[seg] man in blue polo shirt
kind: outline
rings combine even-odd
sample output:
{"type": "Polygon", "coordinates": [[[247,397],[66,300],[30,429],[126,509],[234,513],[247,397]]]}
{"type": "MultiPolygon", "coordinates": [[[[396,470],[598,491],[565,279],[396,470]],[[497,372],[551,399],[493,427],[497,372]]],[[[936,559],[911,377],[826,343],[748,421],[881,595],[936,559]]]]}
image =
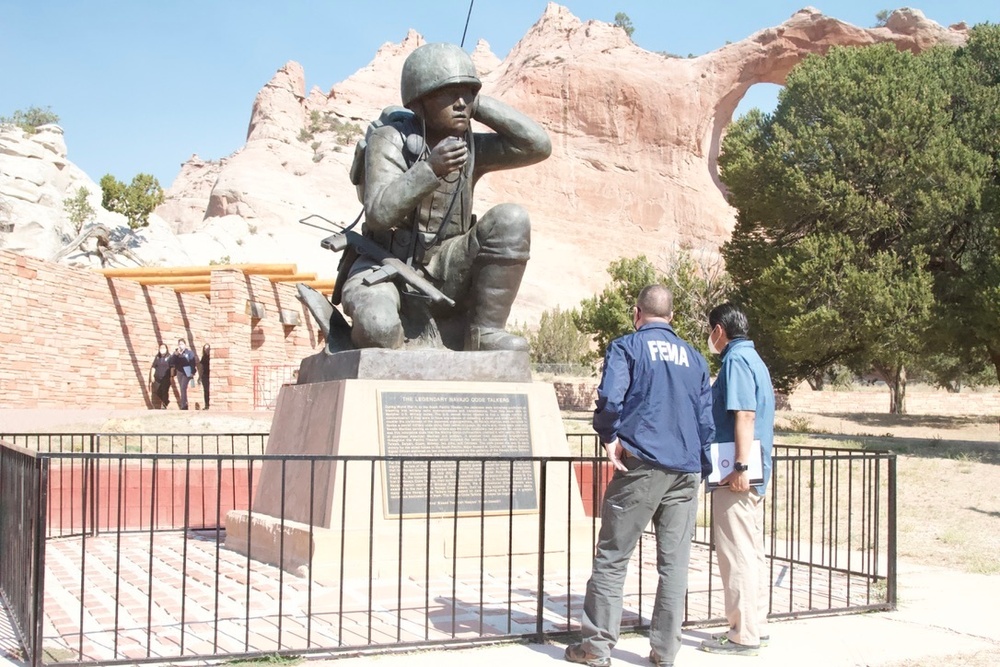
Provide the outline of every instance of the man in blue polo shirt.
{"type": "Polygon", "coordinates": [[[714,308],[709,315],[709,350],[721,356],[722,365],[713,387],[713,412],[718,442],[735,442],[734,470],[721,480],[722,485],[712,492],[712,522],[718,563],[723,585],[728,632],[704,641],[699,649],[713,653],[736,655],[756,655],[762,642],[767,642],[765,626],[768,609],[769,586],[763,540],[763,499],[771,473],[775,400],[769,371],[748,337],[749,327],[746,315],[734,305],[726,303],[714,308]],[[763,482],[754,486],[749,485],[747,468],[753,440],[759,440],[763,470],[763,482]]]}
{"type": "Polygon", "coordinates": [[[591,578],[588,582],[581,626],[582,642],[567,646],[565,660],[595,667],[610,666],[610,654],[619,637],[624,582],[630,557],[645,527],[652,521],[656,533],[659,581],[650,624],[651,660],[658,665],[672,665],[680,646],[691,542],[697,509],[700,479],[707,473],[707,449],[714,436],[709,369],[701,354],[676,334],[670,325],[673,316],[672,293],[661,284],[643,288],[632,311],[635,333],[614,340],[607,349],[593,423],[615,471],[603,498],[601,526],[591,578]]]}

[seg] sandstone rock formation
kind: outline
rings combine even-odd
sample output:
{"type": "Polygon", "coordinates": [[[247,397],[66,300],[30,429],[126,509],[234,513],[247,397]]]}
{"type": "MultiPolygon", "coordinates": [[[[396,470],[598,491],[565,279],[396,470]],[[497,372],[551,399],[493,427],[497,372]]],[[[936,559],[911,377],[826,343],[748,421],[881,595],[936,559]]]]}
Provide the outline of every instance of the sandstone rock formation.
{"type": "MultiPolygon", "coordinates": [[[[619,27],[596,21],[582,22],[560,5],[550,4],[540,19],[502,61],[481,41],[472,55],[484,81],[483,93],[504,99],[544,124],[553,138],[553,157],[533,167],[488,175],[477,187],[477,212],[503,200],[524,203],[533,219],[532,257],[513,316],[533,322],[545,308],[573,306],[605,285],[609,261],[641,253],[658,260],[677,247],[714,251],[730,232],[735,215],[725,199],[716,164],[722,137],[742,96],[756,83],[782,83],[790,69],[810,53],[822,53],[835,45],[866,45],[885,41],[915,52],[936,44],[963,44],[968,32],[964,24],[945,28],[908,9],[894,11],[883,28],[860,29],[807,7],[780,24],[696,58],[671,58],[638,48],[619,27]]],[[[399,72],[407,55],[425,40],[412,30],[402,42],[382,45],[369,65],[327,91],[316,88],[306,92],[303,68],[293,61],[282,66],[253,102],[245,147],[220,162],[207,162],[195,156],[183,167],[153,219],[152,230],[167,220],[183,246],[166,263],[206,263],[212,260],[297,262],[301,269],[332,277],[337,258],[317,246],[326,233],[295,222],[313,213],[343,224],[352,221],[361,208],[347,175],[356,141],[383,107],[398,103],[399,72]]],[[[19,220],[46,219],[39,228],[54,230],[62,213],[61,203],[78,181],[93,184],[67,161],[60,135],[52,151],[39,138],[13,142],[4,133],[0,151],[0,196],[17,201],[19,220]],[[38,206],[44,188],[51,214],[23,213],[22,202],[38,206]],[[25,161],[32,150],[49,160],[45,175],[25,161]],[[22,160],[12,181],[7,170],[13,153],[22,160]]],[[[31,254],[28,242],[10,234],[7,239],[31,254]]]]}
{"type": "MultiPolygon", "coordinates": [[[[491,174],[477,188],[478,211],[502,201],[524,202],[533,217],[533,253],[514,315],[529,320],[553,305],[572,306],[606,283],[605,266],[616,258],[644,253],[658,259],[677,247],[715,250],[731,231],[734,213],[726,203],[716,164],[722,136],[742,96],[756,83],[782,83],[790,69],[810,53],[822,53],[834,45],[866,45],[889,40],[902,49],[920,50],[935,44],[961,44],[966,38],[965,26],[944,29],[915,10],[896,10],[881,29],[858,28],[807,7],[782,24],[697,58],[673,58],[639,49],[619,28],[597,21],[582,22],[560,5],[550,4],[539,20],[501,63],[481,41],[474,53],[486,94],[498,96],[539,120],[553,135],[553,157],[531,168],[491,174]]],[[[424,41],[412,30],[400,44],[383,44],[370,64],[325,93],[316,88],[306,94],[302,68],[288,62],[259,94],[253,108],[246,146],[223,167],[207,205],[206,225],[216,216],[237,215],[260,220],[262,225],[282,224],[286,232],[295,217],[313,211],[338,221],[351,221],[360,209],[346,174],[356,136],[324,132],[302,142],[298,135],[316,114],[354,125],[358,133],[386,105],[398,103],[398,78],[405,56],[424,41]]],[[[179,178],[174,191],[186,191],[179,178]]]]}
{"type": "MultiPolygon", "coordinates": [[[[40,126],[35,134],[28,134],[18,127],[0,126],[0,247],[24,254],[50,260],[55,259],[77,234],[64,208],[64,200],[73,197],[82,186],[88,190],[88,202],[96,213],[93,223],[108,228],[113,239],[138,253],[147,264],[168,264],[183,261],[185,255],[173,230],[160,218],[152,215],[150,226],[134,232],[130,231],[124,216],[104,210],[101,206],[101,187],[69,160],[62,128],[55,124],[40,126]]],[[[100,259],[92,242],[61,258],[64,263],[88,266],[100,266],[100,259]]]]}

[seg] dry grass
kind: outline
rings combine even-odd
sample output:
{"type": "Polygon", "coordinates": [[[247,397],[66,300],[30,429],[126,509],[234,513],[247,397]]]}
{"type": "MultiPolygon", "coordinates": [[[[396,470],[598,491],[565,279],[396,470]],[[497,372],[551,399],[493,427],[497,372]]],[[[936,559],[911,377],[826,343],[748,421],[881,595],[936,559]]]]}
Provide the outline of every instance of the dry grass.
{"type": "MultiPolygon", "coordinates": [[[[778,441],[787,444],[808,444],[855,448],[891,450],[897,454],[897,517],[898,555],[900,559],[982,574],[1000,574],[1000,532],[996,527],[1000,512],[1000,498],[995,489],[1000,455],[996,418],[986,416],[964,416],[952,417],[908,415],[837,414],[807,416],[818,432],[806,435],[800,432],[779,434],[778,441]],[[882,433],[874,435],[868,430],[873,428],[882,433]]],[[[788,421],[787,413],[782,413],[775,422],[788,421]]]]}
{"type": "MultiPolygon", "coordinates": [[[[852,449],[889,450],[897,453],[897,515],[898,557],[904,560],[947,567],[971,573],[1000,574],[1000,533],[997,529],[997,520],[1000,516],[1000,496],[995,490],[1000,464],[1000,441],[996,418],[989,416],[940,416],[860,414],[809,414],[780,411],[776,417],[777,443],[787,445],[837,447],[852,449]]],[[[568,433],[590,433],[590,412],[567,412],[562,414],[568,433]]],[[[837,542],[841,546],[847,542],[847,531],[842,531],[837,542]]],[[[817,518],[823,508],[817,506],[812,512],[817,518]]]]}

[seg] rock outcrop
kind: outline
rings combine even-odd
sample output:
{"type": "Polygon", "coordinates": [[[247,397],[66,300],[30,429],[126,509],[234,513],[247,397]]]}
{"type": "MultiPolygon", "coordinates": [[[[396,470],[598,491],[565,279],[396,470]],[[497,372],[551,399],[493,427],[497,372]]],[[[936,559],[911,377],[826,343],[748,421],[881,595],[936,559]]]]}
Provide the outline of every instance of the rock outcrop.
{"type": "MultiPolygon", "coordinates": [[[[621,28],[597,21],[583,22],[562,7],[551,3],[539,20],[502,61],[481,41],[472,54],[484,82],[483,93],[501,98],[542,123],[551,133],[554,154],[548,160],[529,168],[489,174],[477,187],[477,212],[504,201],[524,203],[533,219],[532,257],[513,316],[531,322],[546,308],[573,306],[605,285],[609,261],[642,253],[657,260],[678,247],[713,252],[732,230],[734,211],[727,205],[716,167],[721,140],[739,102],[754,83],[782,83],[792,67],[807,56],[840,45],[862,46],[885,41],[915,52],[937,44],[962,44],[968,35],[964,23],[946,29],[909,8],[892,12],[883,28],[859,28],[806,7],[781,24],[696,58],[676,58],[646,51],[633,44],[621,28]]],[[[385,106],[399,103],[399,74],[405,57],[425,40],[411,30],[400,44],[384,43],[370,64],[328,90],[305,90],[305,74],[298,63],[287,62],[258,94],[252,108],[245,146],[220,162],[206,162],[195,156],[185,164],[153,218],[153,230],[166,219],[184,246],[167,263],[206,263],[213,260],[298,262],[300,268],[332,277],[337,258],[317,246],[324,232],[295,222],[313,213],[341,224],[354,220],[361,208],[347,174],[358,137],[385,106]]],[[[17,204],[18,228],[6,241],[30,254],[48,255],[58,244],[62,200],[82,182],[99,198],[99,189],[66,160],[61,134],[51,131],[13,142],[6,131],[0,146],[0,196],[17,204]],[[43,252],[30,252],[31,221],[44,219],[37,225],[51,236],[43,252]],[[55,213],[23,212],[30,201],[55,213]]]]}
{"type": "MultiPolygon", "coordinates": [[[[613,259],[642,253],[657,259],[678,248],[715,250],[731,231],[735,213],[727,204],[717,171],[717,159],[724,131],[744,94],[755,83],[782,83],[792,67],[810,54],[822,53],[835,45],[862,46],[886,41],[916,52],[936,44],[962,44],[967,36],[965,25],[946,29],[908,8],[891,13],[884,28],[858,28],[806,7],[781,24],[694,59],[669,57],[638,48],[619,27],[596,21],[583,22],[559,5],[550,4],[540,19],[502,62],[481,41],[473,55],[485,84],[482,92],[504,99],[541,122],[552,133],[553,157],[534,167],[488,175],[477,188],[478,211],[502,201],[522,202],[533,218],[533,253],[514,315],[529,320],[553,305],[572,306],[606,283],[605,267],[613,259]]],[[[236,215],[286,227],[294,216],[314,211],[339,222],[353,219],[360,207],[346,175],[356,135],[385,106],[398,103],[398,77],[405,57],[425,40],[412,30],[400,44],[383,44],[370,64],[325,93],[316,88],[306,94],[302,69],[292,62],[280,69],[255,100],[246,147],[228,160],[206,206],[206,225],[217,216],[236,215]],[[346,130],[320,132],[303,140],[300,134],[315,117],[335,119],[346,130]]]]}
{"type": "Polygon", "coordinates": [[[185,255],[173,230],[160,218],[152,216],[148,227],[131,233],[124,216],[104,210],[101,206],[101,187],[69,160],[62,128],[55,124],[40,126],[35,133],[29,134],[18,127],[9,125],[0,127],[0,246],[8,250],[49,260],[58,258],[69,265],[100,266],[101,260],[94,242],[84,244],[71,254],[61,252],[79,235],[64,207],[64,200],[74,197],[81,187],[88,191],[87,201],[96,213],[88,224],[103,226],[117,244],[122,244],[149,264],[176,264],[184,261],[185,255]]]}

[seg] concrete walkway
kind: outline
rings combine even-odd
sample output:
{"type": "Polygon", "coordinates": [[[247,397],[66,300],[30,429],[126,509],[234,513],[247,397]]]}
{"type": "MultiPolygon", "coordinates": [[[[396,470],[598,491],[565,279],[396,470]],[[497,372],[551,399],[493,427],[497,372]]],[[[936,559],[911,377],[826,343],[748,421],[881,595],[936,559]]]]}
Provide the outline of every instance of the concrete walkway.
{"type": "MultiPolygon", "coordinates": [[[[713,655],[696,650],[701,641],[722,628],[687,630],[684,634],[684,645],[675,664],[685,667],[751,667],[755,665],[829,667],[888,665],[1000,665],[1000,625],[996,621],[996,600],[1000,598],[1000,577],[960,573],[937,568],[900,563],[900,603],[897,611],[780,621],[770,625],[770,643],[757,657],[741,658],[713,655]]],[[[552,667],[563,662],[564,644],[516,644],[452,650],[440,650],[352,657],[329,660],[308,660],[306,666],[360,667],[374,665],[381,667],[453,667],[505,665],[512,667],[552,667]]],[[[649,643],[645,636],[626,635],[611,655],[613,665],[648,666],[649,643]]]]}
{"type": "MultiPolygon", "coordinates": [[[[788,620],[770,624],[770,643],[757,657],[741,658],[712,655],[696,650],[701,641],[722,628],[691,629],[684,632],[684,646],[675,664],[686,667],[767,666],[806,665],[813,667],[966,665],[972,667],[1000,664],[1000,625],[995,622],[995,600],[1000,599],[1000,577],[955,572],[939,568],[900,563],[900,603],[897,611],[788,620]]],[[[366,654],[307,657],[301,664],[305,667],[458,667],[476,666],[549,667],[563,663],[564,644],[502,644],[453,649],[389,652],[366,654]]],[[[612,655],[614,665],[647,666],[648,640],[636,633],[624,636],[612,655]]],[[[6,647],[11,647],[12,631],[5,617],[0,624],[0,641],[6,647]]],[[[0,666],[25,665],[9,653],[0,660],[0,666]]]]}

